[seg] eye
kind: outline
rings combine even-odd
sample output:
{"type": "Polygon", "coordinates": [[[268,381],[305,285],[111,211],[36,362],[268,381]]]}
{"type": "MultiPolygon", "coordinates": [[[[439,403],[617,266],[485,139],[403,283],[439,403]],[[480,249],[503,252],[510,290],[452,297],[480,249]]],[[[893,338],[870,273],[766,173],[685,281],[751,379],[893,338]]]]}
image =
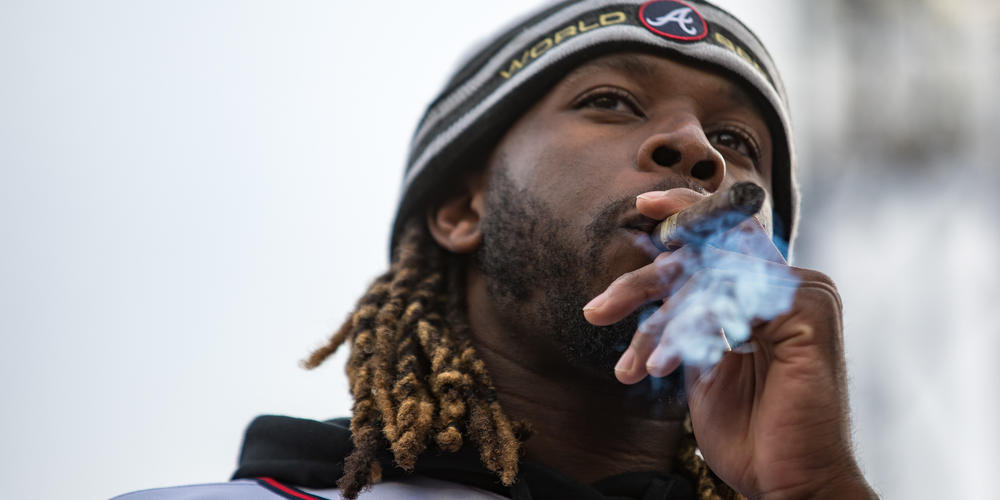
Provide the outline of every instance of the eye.
{"type": "Polygon", "coordinates": [[[713,144],[736,152],[748,158],[756,167],[760,158],[760,153],[757,144],[752,135],[738,128],[733,127],[708,133],[707,137],[713,144]]]}
{"type": "Polygon", "coordinates": [[[574,109],[592,109],[605,110],[620,113],[625,113],[642,117],[644,115],[632,95],[625,91],[620,89],[608,88],[601,88],[587,93],[577,100],[573,105],[574,109]]]}

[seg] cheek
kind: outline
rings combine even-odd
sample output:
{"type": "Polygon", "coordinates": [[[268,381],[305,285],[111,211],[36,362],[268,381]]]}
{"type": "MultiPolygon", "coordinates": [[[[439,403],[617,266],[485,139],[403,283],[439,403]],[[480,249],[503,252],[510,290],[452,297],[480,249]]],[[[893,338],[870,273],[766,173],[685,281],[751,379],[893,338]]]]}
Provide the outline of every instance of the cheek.
{"type": "Polygon", "coordinates": [[[535,138],[543,143],[525,149],[517,162],[519,184],[530,188],[554,203],[585,204],[588,199],[607,199],[608,191],[620,180],[616,177],[629,169],[624,167],[628,156],[609,148],[595,147],[594,141],[582,140],[572,136],[552,134],[547,137],[540,135],[535,138]]]}

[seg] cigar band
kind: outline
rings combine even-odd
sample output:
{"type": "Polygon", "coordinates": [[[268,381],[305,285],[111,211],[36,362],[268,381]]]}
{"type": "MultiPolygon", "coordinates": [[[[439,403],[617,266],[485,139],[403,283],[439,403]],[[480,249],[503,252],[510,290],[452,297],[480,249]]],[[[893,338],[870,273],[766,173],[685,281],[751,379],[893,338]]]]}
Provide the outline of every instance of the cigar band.
{"type": "Polygon", "coordinates": [[[677,213],[669,217],[660,224],[660,229],[659,240],[665,247],[673,238],[674,240],[677,224],[677,213]]]}

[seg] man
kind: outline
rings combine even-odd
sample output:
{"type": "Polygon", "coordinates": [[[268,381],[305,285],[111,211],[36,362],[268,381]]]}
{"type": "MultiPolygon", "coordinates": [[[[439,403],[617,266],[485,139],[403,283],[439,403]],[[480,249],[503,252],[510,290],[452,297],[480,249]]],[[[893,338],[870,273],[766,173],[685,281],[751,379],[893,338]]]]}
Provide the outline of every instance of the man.
{"type": "Polygon", "coordinates": [[[784,91],[767,53],[753,34],[727,13],[705,2],[584,0],[550,4],[497,35],[466,60],[424,116],[413,139],[401,203],[392,234],[392,267],[374,282],[344,326],[305,363],[313,368],[349,339],[351,351],[347,369],[355,404],[350,418],[323,422],[264,416],[252,423],[232,483],[154,490],[121,498],[340,498],[565,498],[873,498],[851,450],[838,295],[831,281],[820,273],[788,266],[784,260],[794,233],[797,198],[784,91]],[[661,254],[649,241],[656,222],[745,180],[766,188],[767,199],[756,217],[703,241],[685,240],[661,254]],[[729,351],[727,339],[742,344],[729,351]]]}

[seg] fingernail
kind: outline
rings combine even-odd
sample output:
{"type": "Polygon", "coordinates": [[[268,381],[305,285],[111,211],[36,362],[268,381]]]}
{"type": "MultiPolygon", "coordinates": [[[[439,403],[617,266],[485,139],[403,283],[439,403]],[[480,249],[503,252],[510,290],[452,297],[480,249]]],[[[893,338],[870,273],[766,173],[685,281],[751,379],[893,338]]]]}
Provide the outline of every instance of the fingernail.
{"type": "Polygon", "coordinates": [[[664,349],[657,347],[651,354],[646,363],[647,372],[654,374],[658,374],[662,369],[665,362],[665,353],[664,349]]]}
{"type": "Polygon", "coordinates": [[[602,293],[593,299],[587,304],[583,308],[584,311],[588,311],[597,309],[601,307],[605,303],[607,299],[606,295],[602,293]]]}
{"type": "Polygon", "coordinates": [[[641,199],[645,201],[652,201],[664,198],[666,194],[666,191],[657,191],[653,192],[649,192],[638,195],[636,199],[641,199]]]}
{"type": "Polygon", "coordinates": [[[622,356],[614,368],[616,372],[630,372],[634,361],[634,354],[632,349],[628,348],[622,356]]]}

